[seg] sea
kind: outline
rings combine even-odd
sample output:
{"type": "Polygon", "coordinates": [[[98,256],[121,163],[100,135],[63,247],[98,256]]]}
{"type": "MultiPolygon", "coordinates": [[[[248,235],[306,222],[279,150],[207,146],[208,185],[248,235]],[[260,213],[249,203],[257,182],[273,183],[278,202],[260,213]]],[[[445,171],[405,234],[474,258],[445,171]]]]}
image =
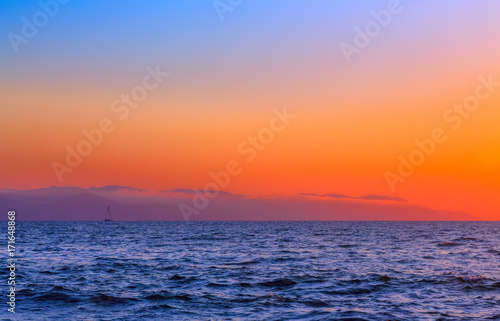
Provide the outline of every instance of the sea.
{"type": "MultiPolygon", "coordinates": [[[[2,320],[337,320],[500,320],[500,222],[117,222],[30,222],[18,221],[16,225],[16,314],[7,312],[8,268],[4,267],[2,320]]],[[[0,222],[5,235],[0,253],[7,261],[7,222],[0,222]]]]}

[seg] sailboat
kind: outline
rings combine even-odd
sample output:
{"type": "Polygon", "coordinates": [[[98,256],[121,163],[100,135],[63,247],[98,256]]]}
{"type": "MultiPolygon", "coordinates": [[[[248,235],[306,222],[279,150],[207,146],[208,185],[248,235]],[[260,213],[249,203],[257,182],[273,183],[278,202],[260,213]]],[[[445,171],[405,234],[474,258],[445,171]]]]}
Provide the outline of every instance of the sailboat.
{"type": "Polygon", "coordinates": [[[106,213],[106,219],[105,217],[104,221],[113,221],[112,218],[111,212],[110,210],[110,206],[108,205],[106,213]]]}

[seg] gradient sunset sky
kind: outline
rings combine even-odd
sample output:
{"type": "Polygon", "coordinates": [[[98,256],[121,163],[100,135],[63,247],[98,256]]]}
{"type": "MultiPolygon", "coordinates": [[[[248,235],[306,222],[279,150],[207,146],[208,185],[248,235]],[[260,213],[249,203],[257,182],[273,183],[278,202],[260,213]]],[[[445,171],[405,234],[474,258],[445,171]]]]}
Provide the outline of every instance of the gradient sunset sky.
{"type": "Polygon", "coordinates": [[[210,179],[208,173],[221,171],[232,158],[241,162],[242,171],[225,190],[235,194],[270,195],[288,195],[302,193],[363,195],[372,194],[405,198],[412,204],[443,210],[467,212],[483,219],[500,220],[500,86],[465,118],[458,130],[442,118],[446,111],[476,92],[480,77],[500,80],[500,45],[498,41],[500,1],[400,1],[401,10],[349,64],[340,48],[342,42],[353,43],[356,27],[362,28],[374,19],[370,12],[387,9],[389,1],[279,1],[247,0],[225,14],[222,22],[211,1],[69,1],[15,53],[8,36],[10,32],[21,35],[24,16],[30,20],[41,8],[37,1],[1,1],[0,48],[1,65],[0,82],[0,188],[31,189],[52,186],[89,186],[122,185],[158,190],[202,188],[210,179]],[[61,183],[51,167],[54,161],[64,163],[67,146],[74,146],[83,139],[82,130],[96,128],[102,118],[111,118],[116,127],[72,173],[66,173],[61,183]],[[388,170],[397,174],[400,154],[406,158],[416,147],[414,141],[429,138],[434,128],[442,128],[448,137],[411,176],[391,190],[384,175],[388,170]],[[158,66],[170,75],[123,121],[110,108],[112,102],[139,84],[147,73],[146,66],[158,66]],[[236,149],[242,142],[268,125],[275,109],[285,108],[296,117],[249,163],[236,149]]]}

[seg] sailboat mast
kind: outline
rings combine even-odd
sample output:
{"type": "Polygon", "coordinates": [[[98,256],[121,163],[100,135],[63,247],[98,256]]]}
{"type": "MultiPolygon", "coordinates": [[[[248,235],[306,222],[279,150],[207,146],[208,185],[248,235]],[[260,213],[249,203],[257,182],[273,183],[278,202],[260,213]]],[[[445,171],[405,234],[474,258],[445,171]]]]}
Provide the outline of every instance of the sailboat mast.
{"type": "Polygon", "coordinates": [[[112,215],[110,210],[110,206],[108,205],[106,213],[106,216],[105,221],[112,221],[112,215]]]}

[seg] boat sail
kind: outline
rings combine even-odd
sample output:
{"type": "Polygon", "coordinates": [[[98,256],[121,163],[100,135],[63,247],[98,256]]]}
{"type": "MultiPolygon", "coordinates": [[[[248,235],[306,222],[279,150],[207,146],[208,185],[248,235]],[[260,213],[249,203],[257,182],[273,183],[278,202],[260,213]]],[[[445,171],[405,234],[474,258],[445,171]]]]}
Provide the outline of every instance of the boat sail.
{"type": "Polygon", "coordinates": [[[106,219],[105,217],[104,221],[113,221],[112,218],[111,212],[110,210],[110,206],[108,205],[106,213],[106,219]]]}

